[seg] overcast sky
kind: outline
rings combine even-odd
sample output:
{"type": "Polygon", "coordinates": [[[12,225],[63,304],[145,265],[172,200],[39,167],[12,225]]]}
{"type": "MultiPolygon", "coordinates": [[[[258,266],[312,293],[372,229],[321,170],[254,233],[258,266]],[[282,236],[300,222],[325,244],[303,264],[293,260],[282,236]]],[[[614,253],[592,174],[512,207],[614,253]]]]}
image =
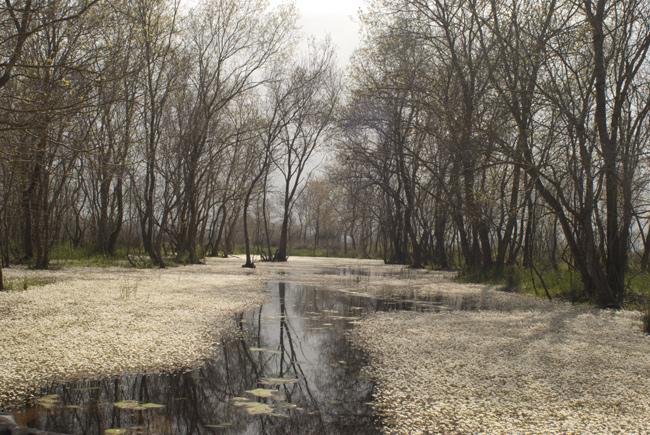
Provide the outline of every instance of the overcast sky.
{"type": "MultiPolygon", "coordinates": [[[[337,49],[340,64],[345,66],[353,52],[360,44],[358,10],[364,6],[365,0],[294,0],[301,16],[300,24],[305,34],[321,38],[329,34],[337,49]]],[[[287,0],[271,0],[271,5],[287,4],[287,0]]]]}

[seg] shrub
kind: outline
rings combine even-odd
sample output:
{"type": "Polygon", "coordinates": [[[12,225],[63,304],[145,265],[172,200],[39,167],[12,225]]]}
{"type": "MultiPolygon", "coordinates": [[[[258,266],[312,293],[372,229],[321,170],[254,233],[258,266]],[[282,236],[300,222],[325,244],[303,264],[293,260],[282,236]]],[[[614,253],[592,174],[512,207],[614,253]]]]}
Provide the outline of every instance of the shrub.
{"type": "Polygon", "coordinates": [[[643,328],[643,330],[645,333],[650,335],[650,303],[646,303],[645,309],[642,316],[643,328]]]}

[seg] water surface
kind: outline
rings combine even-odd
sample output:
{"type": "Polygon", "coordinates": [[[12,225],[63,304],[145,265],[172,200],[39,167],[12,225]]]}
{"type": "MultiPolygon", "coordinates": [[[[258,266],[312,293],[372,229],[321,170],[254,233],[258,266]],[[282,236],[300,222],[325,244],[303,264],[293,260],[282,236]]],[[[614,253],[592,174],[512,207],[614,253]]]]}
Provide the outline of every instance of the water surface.
{"type": "MultiPolygon", "coordinates": [[[[362,370],[368,363],[366,355],[346,338],[346,334],[362,316],[375,311],[400,310],[437,311],[445,308],[442,300],[424,300],[406,297],[378,297],[320,286],[310,286],[282,282],[282,276],[269,284],[270,302],[237,317],[239,336],[218,345],[214,356],[197,370],[168,374],[141,374],[101,380],[91,380],[52,386],[42,391],[44,399],[15,413],[18,423],[27,427],[59,433],[198,434],[293,434],[297,433],[340,434],[372,434],[380,432],[380,422],[370,406],[374,385],[362,370]]],[[[319,273],[350,277],[348,284],[362,288],[365,281],[386,276],[364,268],[338,268],[333,270],[322,269],[319,273]]],[[[399,279],[410,278],[410,272],[392,272],[399,279]]]]}

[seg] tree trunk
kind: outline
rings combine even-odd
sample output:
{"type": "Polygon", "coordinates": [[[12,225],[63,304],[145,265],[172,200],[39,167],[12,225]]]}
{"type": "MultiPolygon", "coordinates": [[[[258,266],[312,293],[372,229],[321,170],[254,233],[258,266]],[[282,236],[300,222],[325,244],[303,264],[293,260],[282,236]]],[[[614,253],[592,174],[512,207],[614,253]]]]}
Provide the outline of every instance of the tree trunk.
{"type": "Polygon", "coordinates": [[[287,255],[288,239],[288,235],[289,219],[288,212],[285,207],[285,211],[282,223],[280,236],[279,247],[277,252],[273,258],[273,261],[278,262],[286,262],[288,259],[287,255]]]}
{"type": "Polygon", "coordinates": [[[245,247],[246,263],[241,267],[248,268],[255,268],[255,264],[252,260],[250,245],[248,225],[248,212],[250,197],[250,195],[247,195],[243,209],[243,226],[245,247]]]}
{"type": "Polygon", "coordinates": [[[264,182],[263,195],[262,208],[263,220],[265,235],[265,239],[267,251],[267,259],[272,259],[273,255],[271,246],[270,237],[269,225],[267,217],[267,193],[268,171],[267,171],[264,182]]]}

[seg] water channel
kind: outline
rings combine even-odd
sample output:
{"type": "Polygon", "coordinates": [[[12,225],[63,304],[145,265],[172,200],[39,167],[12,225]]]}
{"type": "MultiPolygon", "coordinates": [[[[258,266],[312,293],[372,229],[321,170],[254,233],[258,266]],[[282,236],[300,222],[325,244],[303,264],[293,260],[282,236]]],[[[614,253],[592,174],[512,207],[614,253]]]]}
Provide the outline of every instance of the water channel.
{"type": "MultiPolygon", "coordinates": [[[[268,284],[270,299],[263,306],[237,316],[238,336],[220,344],[213,357],[197,370],[168,374],[141,374],[101,380],[91,380],[52,386],[40,392],[44,399],[13,413],[19,425],[51,433],[76,434],[371,434],[380,432],[381,421],[373,413],[371,404],[374,385],[363,369],[368,363],[366,355],[350,343],[346,334],[362,316],[377,311],[405,310],[436,311],[446,308],[441,300],[421,300],[410,298],[383,298],[324,286],[304,285],[286,280],[281,275],[268,284]]],[[[351,283],[361,285],[372,277],[369,270],[344,268],[333,271],[323,269],[319,273],[344,275],[351,283]]]]}

